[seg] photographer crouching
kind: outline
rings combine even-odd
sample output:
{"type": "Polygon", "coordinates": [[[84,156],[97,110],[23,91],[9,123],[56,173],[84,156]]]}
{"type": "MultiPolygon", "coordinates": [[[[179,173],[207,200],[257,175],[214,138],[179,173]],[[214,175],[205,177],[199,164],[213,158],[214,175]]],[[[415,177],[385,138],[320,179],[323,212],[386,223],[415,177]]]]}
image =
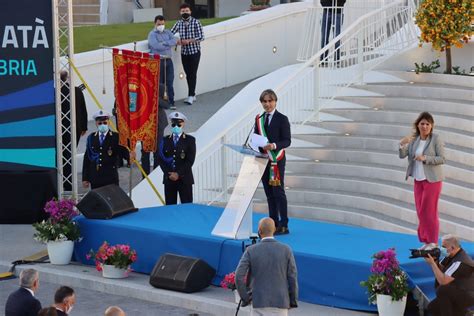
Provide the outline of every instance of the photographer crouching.
{"type": "Polygon", "coordinates": [[[466,252],[462,249],[458,238],[452,235],[447,235],[442,238],[442,254],[446,257],[438,264],[432,256],[428,254],[425,260],[431,267],[435,276],[436,297],[428,306],[428,310],[434,316],[451,316],[466,315],[468,308],[474,305],[474,262],[466,252]]]}

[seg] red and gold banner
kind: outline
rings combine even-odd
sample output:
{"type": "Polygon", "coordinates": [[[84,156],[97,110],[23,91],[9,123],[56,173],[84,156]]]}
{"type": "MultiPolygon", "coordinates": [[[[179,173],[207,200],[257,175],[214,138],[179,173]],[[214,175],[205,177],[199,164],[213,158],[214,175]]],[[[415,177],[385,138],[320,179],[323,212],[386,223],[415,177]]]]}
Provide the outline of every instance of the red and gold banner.
{"type": "Polygon", "coordinates": [[[129,146],[134,149],[137,141],[141,141],[143,150],[149,152],[153,152],[157,150],[156,145],[157,141],[158,107],[160,59],[152,59],[148,53],[136,52],[125,50],[113,49],[114,85],[114,92],[116,100],[118,125],[119,129],[119,143],[123,146],[129,146]]]}

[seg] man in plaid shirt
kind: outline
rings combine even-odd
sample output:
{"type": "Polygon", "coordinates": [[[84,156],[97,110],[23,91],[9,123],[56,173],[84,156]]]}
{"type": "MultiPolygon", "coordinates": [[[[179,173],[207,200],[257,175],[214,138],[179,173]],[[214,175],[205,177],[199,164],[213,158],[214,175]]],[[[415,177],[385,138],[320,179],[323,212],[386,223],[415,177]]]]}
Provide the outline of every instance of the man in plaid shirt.
{"type": "Polygon", "coordinates": [[[196,77],[201,54],[200,42],[204,40],[204,35],[202,26],[199,20],[192,17],[190,5],[185,3],[180,6],[180,12],[182,19],[178,20],[171,30],[173,34],[179,33],[180,38],[177,44],[182,46],[181,51],[181,55],[183,67],[186,74],[186,78],[188,86],[188,98],[183,101],[191,106],[196,99],[195,93],[196,81],[196,77]]]}

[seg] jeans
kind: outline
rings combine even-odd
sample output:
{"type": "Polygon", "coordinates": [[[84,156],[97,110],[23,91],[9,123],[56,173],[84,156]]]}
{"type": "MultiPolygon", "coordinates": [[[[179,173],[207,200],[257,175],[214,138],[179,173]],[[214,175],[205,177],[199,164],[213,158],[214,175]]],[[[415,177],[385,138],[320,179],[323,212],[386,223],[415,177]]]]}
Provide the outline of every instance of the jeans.
{"type": "Polygon", "coordinates": [[[172,105],[174,104],[174,89],[173,85],[174,77],[174,67],[173,63],[171,59],[164,59],[160,61],[160,84],[165,84],[165,76],[166,78],[166,90],[168,98],[169,104],[172,105]]]}
{"type": "MultiPolygon", "coordinates": [[[[329,37],[330,35],[331,29],[333,26],[335,27],[333,35],[334,38],[340,34],[343,21],[343,16],[342,12],[338,13],[333,9],[323,9],[322,25],[321,32],[321,49],[325,47],[329,43],[330,39],[329,37]]],[[[340,46],[340,40],[335,45],[336,52],[334,56],[334,60],[338,61],[340,57],[340,50],[338,49],[340,46]]],[[[322,56],[321,54],[321,60],[325,60],[329,54],[327,49],[322,56]]]]}

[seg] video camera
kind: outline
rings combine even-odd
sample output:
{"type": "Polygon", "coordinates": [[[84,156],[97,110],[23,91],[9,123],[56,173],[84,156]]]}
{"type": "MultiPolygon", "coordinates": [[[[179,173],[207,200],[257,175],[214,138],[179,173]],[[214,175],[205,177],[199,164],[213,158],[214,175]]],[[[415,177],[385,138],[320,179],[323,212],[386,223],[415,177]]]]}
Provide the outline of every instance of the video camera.
{"type": "Polygon", "coordinates": [[[259,238],[259,236],[255,234],[253,234],[248,238],[251,240],[251,244],[246,244],[246,242],[244,241],[242,241],[242,254],[246,249],[246,248],[252,245],[256,244],[259,238]]]}
{"type": "Polygon", "coordinates": [[[414,249],[410,249],[411,253],[411,257],[410,255],[409,259],[424,257],[428,257],[428,254],[435,259],[439,259],[441,252],[439,248],[434,248],[432,249],[426,250],[414,249]]]}

